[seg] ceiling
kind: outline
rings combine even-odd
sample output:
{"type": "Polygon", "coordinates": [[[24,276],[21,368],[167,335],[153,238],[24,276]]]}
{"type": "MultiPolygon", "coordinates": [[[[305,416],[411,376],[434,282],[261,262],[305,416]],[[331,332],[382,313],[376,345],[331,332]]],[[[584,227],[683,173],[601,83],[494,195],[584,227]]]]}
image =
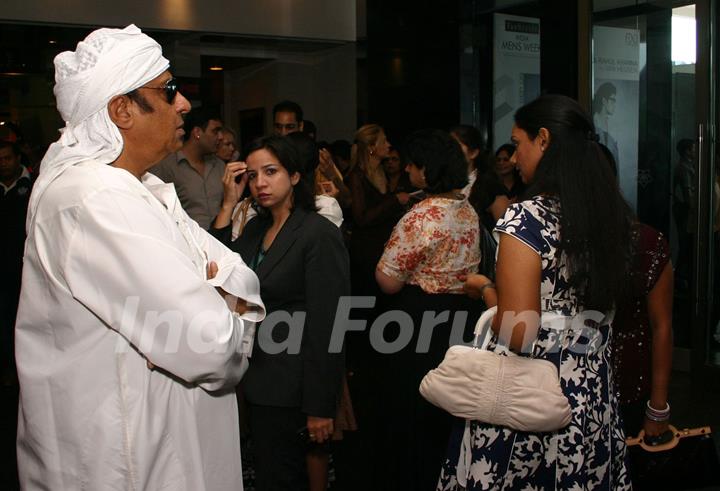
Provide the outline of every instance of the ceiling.
{"type": "MultiPolygon", "coordinates": [[[[281,53],[292,53],[305,54],[324,50],[339,46],[343,42],[322,41],[282,38],[265,38],[245,36],[220,35],[183,31],[146,31],[161,44],[166,52],[173,53],[183,49],[191,50],[202,59],[203,71],[213,65],[222,66],[226,69],[240,68],[249,65],[274,59],[281,53]]],[[[53,58],[60,52],[75,49],[76,44],[90,32],[93,28],[42,25],[0,24],[0,76],[21,76],[25,74],[53,74],[53,58]]]]}

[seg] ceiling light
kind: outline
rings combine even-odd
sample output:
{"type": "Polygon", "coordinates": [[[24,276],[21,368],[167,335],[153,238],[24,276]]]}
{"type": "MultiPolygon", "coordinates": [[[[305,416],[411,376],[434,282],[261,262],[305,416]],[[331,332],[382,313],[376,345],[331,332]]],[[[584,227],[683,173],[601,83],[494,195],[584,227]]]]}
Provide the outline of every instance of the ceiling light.
{"type": "Polygon", "coordinates": [[[208,70],[213,71],[222,71],[225,69],[221,66],[212,66],[208,68],[210,69],[208,70]]]}

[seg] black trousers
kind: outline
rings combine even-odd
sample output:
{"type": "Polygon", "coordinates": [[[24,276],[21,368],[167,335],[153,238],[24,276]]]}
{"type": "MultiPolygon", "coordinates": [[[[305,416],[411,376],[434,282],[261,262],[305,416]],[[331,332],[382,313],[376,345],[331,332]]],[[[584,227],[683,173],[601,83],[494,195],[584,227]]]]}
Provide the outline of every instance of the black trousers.
{"type": "Polygon", "coordinates": [[[297,408],[274,407],[248,404],[250,430],[253,443],[257,491],[302,491],[308,489],[308,482],[306,458],[307,448],[306,442],[297,433],[307,425],[307,417],[297,408]]]}

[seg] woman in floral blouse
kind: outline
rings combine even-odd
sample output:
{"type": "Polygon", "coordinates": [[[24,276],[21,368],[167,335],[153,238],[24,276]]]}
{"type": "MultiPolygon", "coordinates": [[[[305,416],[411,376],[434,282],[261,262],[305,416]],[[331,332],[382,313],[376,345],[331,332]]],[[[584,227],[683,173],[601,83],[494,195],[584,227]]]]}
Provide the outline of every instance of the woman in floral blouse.
{"type": "Polygon", "coordinates": [[[465,330],[472,327],[479,314],[479,307],[463,294],[463,280],[466,275],[477,270],[480,259],[478,216],[460,191],[467,182],[467,166],[459,145],[448,133],[437,130],[424,130],[412,134],[406,142],[407,169],[412,185],[425,191],[425,198],[414,206],[395,226],[376,269],[376,279],[382,291],[391,295],[391,310],[399,311],[404,327],[389,323],[382,333],[386,342],[403,341],[404,348],[384,355],[382,400],[385,407],[383,420],[387,439],[380,446],[387,454],[388,473],[377,486],[383,489],[433,489],[442,460],[452,418],[420,397],[418,389],[421,378],[441,361],[452,337],[455,343],[461,342],[465,330]]]}

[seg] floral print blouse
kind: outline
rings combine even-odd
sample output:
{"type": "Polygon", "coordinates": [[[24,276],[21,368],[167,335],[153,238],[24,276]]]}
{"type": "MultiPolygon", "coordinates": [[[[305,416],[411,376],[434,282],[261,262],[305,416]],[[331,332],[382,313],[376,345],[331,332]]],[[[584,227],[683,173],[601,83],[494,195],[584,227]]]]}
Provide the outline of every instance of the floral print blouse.
{"type": "Polygon", "coordinates": [[[475,211],[468,201],[441,197],[430,197],[416,204],[396,225],[386,245],[382,256],[377,266],[379,270],[391,277],[406,283],[419,286],[427,293],[463,293],[463,282],[460,278],[468,274],[477,272],[480,261],[480,239],[479,220],[475,211]]]}

